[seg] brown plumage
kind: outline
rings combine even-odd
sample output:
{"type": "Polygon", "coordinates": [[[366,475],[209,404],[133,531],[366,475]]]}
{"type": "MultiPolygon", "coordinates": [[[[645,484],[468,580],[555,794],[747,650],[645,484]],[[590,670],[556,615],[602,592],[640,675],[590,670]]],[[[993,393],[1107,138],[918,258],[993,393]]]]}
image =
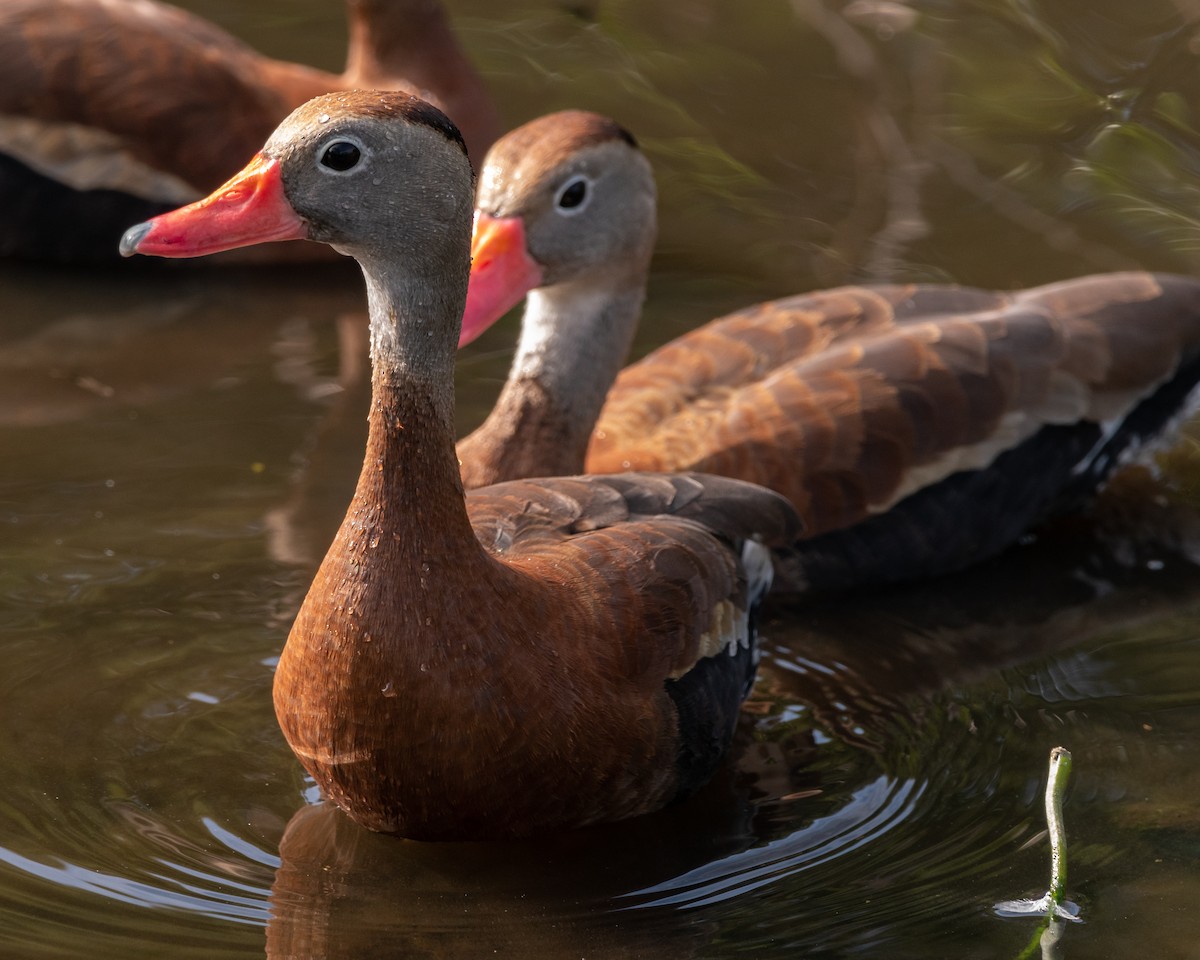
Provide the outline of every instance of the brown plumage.
{"type": "Polygon", "coordinates": [[[463,495],[453,443],[453,365],[469,267],[472,174],[455,130],[429,107],[401,94],[355,93],[321,97],[289,116],[245,172],[249,190],[234,189],[215,207],[197,204],[129,230],[123,250],[185,257],[280,235],[318,237],[360,260],[371,303],[373,389],[366,457],[354,499],[293,626],[276,672],[275,701],[280,724],[295,753],[328,795],[368,828],[424,839],[465,839],[522,835],[645,813],[693,790],[711,775],[732,735],[737,710],[755,670],[753,607],[771,581],[769,546],[794,539],[799,521],[785,499],[764,489],[724,478],[674,474],[522,480],[463,495]]]}
{"type": "Polygon", "coordinates": [[[1200,371],[1200,282],[1185,278],[1133,273],[1092,276],[1010,294],[931,284],[848,287],[763,303],[711,322],[620,371],[640,308],[654,228],[652,175],[628,135],[617,135],[608,119],[573,111],[534,121],[495,144],[481,175],[476,260],[464,329],[477,333],[525,291],[506,282],[518,274],[533,284],[513,371],[488,421],[458,447],[467,486],[550,472],[697,469],[762,483],[789,497],[805,521],[804,541],[782,558],[787,587],[841,586],[948,571],[996,552],[1051,510],[1075,503],[1102,482],[1113,465],[1163,428],[1184,406],[1200,371]],[[560,202],[574,188],[571,206],[560,202]]]}
{"type": "MultiPolygon", "coordinates": [[[[0,0],[0,217],[0,253],[56,259],[109,259],[127,223],[200,197],[229,178],[289,111],[314,96],[332,90],[361,88],[400,89],[432,98],[461,123],[471,149],[481,156],[497,132],[497,117],[482,83],[454,39],[445,12],[436,0],[347,0],[351,36],[346,69],[341,75],[265,57],[209,22],[180,9],[150,0],[0,0]],[[75,229],[60,229],[64,219],[75,229]]],[[[257,256],[294,256],[309,245],[292,245],[257,256]]]]}

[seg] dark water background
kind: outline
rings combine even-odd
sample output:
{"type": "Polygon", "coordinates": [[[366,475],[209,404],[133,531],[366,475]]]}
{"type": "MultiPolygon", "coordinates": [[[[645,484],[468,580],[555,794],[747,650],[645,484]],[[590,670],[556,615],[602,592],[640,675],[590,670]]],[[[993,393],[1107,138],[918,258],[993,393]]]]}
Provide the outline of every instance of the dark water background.
{"type": "MultiPolygon", "coordinates": [[[[1066,816],[1072,839],[1069,893],[1085,911],[1057,948],[1067,958],[1200,957],[1200,590],[1196,438],[1188,435],[1105,497],[1092,520],[1060,525],[972,573],[907,590],[775,610],[761,680],[733,766],[693,802],[651,818],[530,845],[421,846],[368,835],[318,805],[276,728],[270,701],[271,669],[291,618],[359,467],[363,408],[359,279],[347,268],[255,272],[129,263],[101,273],[0,265],[0,653],[0,957],[327,957],[1018,957],[1037,924],[994,917],[994,901],[1041,894],[1048,878],[1041,801],[1048,749],[1063,743],[1076,757],[1066,816]]],[[[929,0],[907,4],[805,0],[449,0],[463,42],[491,84],[508,126],[567,105],[611,112],[638,135],[660,176],[662,234],[638,352],[737,304],[850,280],[933,279],[1007,288],[1123,266],[1200,270],[1200,8],[1184,0],[929,0]]],[[[186,4],[270,53],[338,69],[345,40],[342,10],[333,0],[192,0],[186,4]]],[[[506,370],[516,325],[508,320],[462,354],[459,419],[464,430],[482,419],[506,370]]]]}

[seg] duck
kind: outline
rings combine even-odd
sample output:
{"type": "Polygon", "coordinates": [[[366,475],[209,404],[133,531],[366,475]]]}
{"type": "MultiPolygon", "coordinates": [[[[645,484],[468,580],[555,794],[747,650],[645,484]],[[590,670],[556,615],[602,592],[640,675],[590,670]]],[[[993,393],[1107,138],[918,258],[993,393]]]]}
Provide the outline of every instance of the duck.
{"type": "Polygon", "coordinates": [[[654,173],[632,134],[607,116],[574,109],[535,119],[497,140],[480,169],[464,346],[524,298],[520,335],[511,371],[488,418],[457,445],[467,487],[534,475],[695,469],[766,485],[787,497],[803,519],[801,538],[776,556],[776,592],[840,591],[946,574],[995,555],[1044,519],[1084,507],[1118,465],[1164,441],[1190,408],[1200,370],[1200,282],[1192,278],[1139,272],[1094,275],[1011,292],[922,283],[843,286],[754,304],[699,326],[623,369],[644,299],[656,228],[654,173]]]}
{"type": "MultiPolygon", "coordinates": [[[[155,0],[0,0],[0,210],[0,255],[63,262],[115,260],[118,240],[128,224],[200,198],[228,179],[288,113],[317,94],[341,89],[394,88],[424,95],[456,118],[472,150],[480,157],[499,131],[496,111],[481,78],[456,41],[444,8],[435,0],[347,0],[349,47],[345,70],[340,75],[264,56],[205,19],[155,0]]],[[[249,259],[288,260],[312,255],[301,244],[266,247],[249,259]]]]}
{"type": "Polygon", "coordinates": [[[314,239],[359,262],[367,289],[372,386],[364,464],[351,504],[296,616],[274,673],[273,699],[283,735],[326,797],[366,828],[415,840],[486,840],[532,836],[645,814],[694,793],[720,767],[756,666],[757,609],[773,577],[769,549],[794,537],[798,517],[783,497],[762,487],[695,473],[653,473],[524,479],[464,493],[455,451],[453,373],[468,280],[474,177],[462,137],[443,112],[403,92],[360,92],[321,95],[289,115],[245,168],[207,198],[128,229],[120,252],[183,258],[279,239],[314,239]]]}

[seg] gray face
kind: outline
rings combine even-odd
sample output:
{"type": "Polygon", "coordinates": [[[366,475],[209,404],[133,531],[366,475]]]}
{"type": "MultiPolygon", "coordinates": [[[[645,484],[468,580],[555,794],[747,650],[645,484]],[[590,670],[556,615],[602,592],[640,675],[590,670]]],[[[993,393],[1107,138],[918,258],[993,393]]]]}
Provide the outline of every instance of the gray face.
{"type": "MultiPolygon", "coordinates": [[[[464,151],[445,131],[427,123],[420,110],[387,110],[390,100],[402,95],[352,94],[319,98],[296,111],[282,124],[264,147],[263,153],[280,161],[285,194],[297,213],[309,223],[311,239],[328,243],[343,253],[364,261],[386,259],[400,262],[417,271],[450,261],[458,263],[464,236],[469,234],[473,187],[471,170],[464,151]]],[[[420,101],[398,100],[400,107],[420,101]]]]}
{"type": "Polygon", "coordinates": [[[595,144],[589,144],[559,157],[549,157],[535,150],[523,156],[490,155],[481,174],[478,208],[495,216],[519,216],[524,220],[528,253],[543,267],[545,286],[636,269],[643,269],[652,251],[656,228],[656,195],[652,172],[642,153],[621,139],[595,144]]]}

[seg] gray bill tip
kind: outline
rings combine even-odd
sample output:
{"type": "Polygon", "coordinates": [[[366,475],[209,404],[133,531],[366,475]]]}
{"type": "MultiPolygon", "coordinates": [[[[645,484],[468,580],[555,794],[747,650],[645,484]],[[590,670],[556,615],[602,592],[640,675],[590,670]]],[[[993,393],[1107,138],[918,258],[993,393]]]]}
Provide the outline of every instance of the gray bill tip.
{"type": "Polygon", "coordinates": [[[138,246],[152,228],[152,223],[147,221],[131,227],[125,232],[120,241],[119,248],[120,254],[124,257],[131,257],[139,252],[138,246]]]}

